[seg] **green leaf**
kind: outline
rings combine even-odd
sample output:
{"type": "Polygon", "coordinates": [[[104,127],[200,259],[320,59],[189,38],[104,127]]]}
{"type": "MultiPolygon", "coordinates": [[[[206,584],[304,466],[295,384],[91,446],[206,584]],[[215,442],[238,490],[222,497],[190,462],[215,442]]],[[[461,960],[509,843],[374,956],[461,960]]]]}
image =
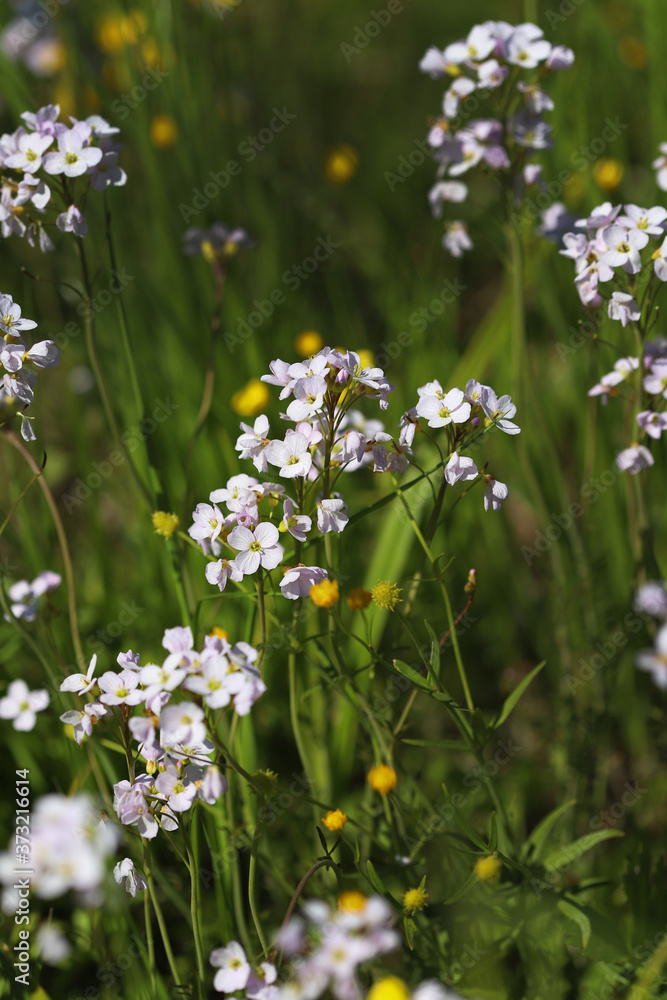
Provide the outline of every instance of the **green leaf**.
{"type": "Polygon", "coordinates": [[[369,881],[378,892],[385,896],[387,895],[387,891],[383,883],[370,860],[367,860],[367,869],[369,881]]]}
{"type": "Polygon", "coordinates": [[[394,660],[393,662],[395,669],[423,691],[432,692],[433,686],[425,676],[421,674],[412,667],[400,660],[394,660]]]}
{"type": "Polygon", "coordinates": [[[589,918],[586,915],[578,906],[561,898],[557,904],[558,908],[564,915],[577,924],[581,931],[582,945],[583,951],[587,948],[591,933],[591,926],[589,918]]]}
{"type": "Polygon", "coordinates": [[[410,917],[406,916],[404,919],[404,925],[407,944],[410,950],[414,950],[414,935],[416,928],[416,922],[410,917]]]}
{"type": "Polygon", "coordinates": [[[465,751],[469,752],[470,748],[468,744],[462,741],[452,740],[431,740],[409,739],[403,739],[401,742],[409,745],[416,746],[437,748],[453,750],[465,751]]]}
{"type": "Polygon", "coordinates": [[[498,845],[498,834],[496,818],[496,814],[494,811],[491,815],[491,823],[488,848],[489,852],[495,852],[498,845]]]}
{"type": "Polygon", "coordinates": [[[425,626],[431,640],[431,647],[430,664],[435,676],[439,678],[440,674],[440,650],[438,637],[429,622],[425,620],[425,626]]]}
{"type": "Polygon", "coordinates": [[[586,853],[601,842],[610,839],[624,836],[622,831],[606,829],[588,834],[563,847],[559,847],[546,856],[544,863],[545,869],[550,872],[562,866],[572,864],[578,860],[586,853]]]}
{"type": "MultiPolygon", "coordinates": [[[[467,822],[460,814],[459,810],[454,808],[454,819],[457,824],[465,835],[481,850],[487,852],[487,845],[483,839],[467,822]]],[[[443,785],[443,790],[448,801],[449,797],[443,785]]]]}
{"type": "Polygon", "coordinates": [[[499,714],[492,724],[492,728],[497,728],[507,719],[529,685],[546,664],[546,660],[538,664],[520,683],[505,701],[499,714]]]}
{"type": "Polygon", "coordinates": [[[559,818],[577,802],[574,798],[558,807],[541,820],[529,835],[523,847],[521,854],[522,859],[526,860],[529,856],[531,848],[533,848],[532,859],[536,859],[540,856],[542,849],[559,818]]]}
{"type": "Polygon", "coordinates": [[[450,897],[444,901],[444,905],[448,905],[456,901],[466,894],[474,885],[478,884],[478,881],[474,871],[473,871],[455,893],[450,897]]]}

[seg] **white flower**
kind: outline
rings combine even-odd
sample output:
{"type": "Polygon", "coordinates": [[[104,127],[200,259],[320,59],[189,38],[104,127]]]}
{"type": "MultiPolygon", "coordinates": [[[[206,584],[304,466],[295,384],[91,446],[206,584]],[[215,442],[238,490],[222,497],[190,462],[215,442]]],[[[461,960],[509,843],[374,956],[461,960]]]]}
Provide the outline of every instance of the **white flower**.
{"type": "Polygon", "coordinates": [[[505,433],[512,435],[520,434],[520,428],[508,418],[515,416],[516,408],[509,395],[504,395],[498,398],[493,390],[485,385],[482,389],[480,402],[483,410],[489,420],[505,433]]]}
{"type": "Polygon", "coordinates": [[[612,296],[608,306],[608,314],[611,319],[619,320],[624,328],[629,321],[635,321],[639,320],[641,313],[638,305],[634,298],[629,294],[615,291],[612,296]]]}
{"type": "Polygon", "coordinates": [[[635,659],[635,663],[638,668],[650,672],[656,685],[663,690],[667,690],[667,625],[661,627],[656,635],[654,650],[645,650],[638,653],[635,659]]]}
{"type": "Polygon", "coordinates": [[[296,431],[288,431],[284,441],[275,440],[269,443],[265,453],[268,461],[273,465],[279,466],[279,474],[285,478],[306,477],[312,465],[312,459],[307,438],[302,434],[296,431]]]}
{"type": "Polygon", "coordinates": [[[211,954],[209,960],[211,965],[219,970],[214,977],[214,989],[219,992],[232,993],[245,988],[251,973],[251,969],[242,946],[237,941],[231,941],[226,947],[215,949],[211,954]]]}
{"type": "Polygon", "coordinates": [[[488,484],[484,494],[484,507],[486,511],[491,510],[496,511],[501,510],[502,502],[507,499],[509,493],[508,488],[505,484],[490,477],[485,477],[488,484]]]}
{"type": "Polygon", "coordinates": [[[653,456],[645,446],[635,444],[630,447],[620,452],[616,459],[617,467],[622,471],[627,471],[632,474],[636,474],[644,468],[652,466],[654,462],[653,456]]]}
{"type": "Polygon", "coordinates": [[[86,693],[92,689],[96,682],[93,676],[96,667],[97,659],[97,654],[94,654],[91,659],[86,674],[77,673],[69,675],[60,685],[60,690],[66,692],[72,692],[80,695],[86,693]]]}
{"type": "Polygon", "coordinates": [[[75,126],[71,129],[63,131],[57,136],[58,152],[48,152],[44,158],[44,170],[50,174],[64,174],[68,177],[77,177],[87,172],[89,168],[97,164],[102,158],[103,154],[101,149],[84,145],[83,132],[75,126]]]}
{"type": "Polygon", "coordinates": [[[429,426],[435,428],[445,426],[451,423],[463,423],[467,421],[470,415],[471,409],[470,403],[465,400],[462,390],[455,388],[444,394],[436,381],[437,390],[432,394],[420,391],[420,398],[416,406],[417,414],[427,420],[429,426]]]}
{"type": "Polygon", "coordinates": [[[136,898],[137,892],[147,888],[147,882],[143,874],[135,868],[134,864],[131,859],[127,857],[115,865],[113,871],[114,880],[119,884],[124,884],[125,889],[129,892],[132,897],[136,898]]]}
{"type": "Polygon", "coordinates": [[[444,477],[449,485],[453,485],[460,480],[466,481],[474,479],[478,474],[478,470],[473,459],[466,456],[460,456],[457,451],[450,455],[444,471],[444,477]]]}
{"type": "Polygon", "coordinates": [[[34,728],[36,721],[36,712],[44,710],[48,706],[50,698],[48,692],[42,689],[30,691],[24,681],[20,679],[10,683],[8,688],[7,695],[0,700],[0,718],[13,720],[13,729],[20,731],[29,731],[34,728]]]}
{"type": "Polygon", "coordinates": [[[616,224],[603,229],[602,238],[609,249],[603,254],[602,261],[612,267],[623,266],[629,273],[637,273],[641,267],[640,250],[644,248],[650,239],[647,232],[636,229],[628,231],[622,226],[616,224]]]}
{"type": "Polygon", "coordinates": [[[278,529],[272,523],[265,522],[258,524],[254,531],[238,526],[231,532],[228,538],[229,545],[240,553],[235,560],[237,568],[245,575],[250,575],[256,572],[260,565],[266,570],[272,570],[281,562],[283,555],[283,547],[278,543],[279,535],[278,529]]]}
{"type": "Polygon", "coordinates": [[[349,519],[347,513],[347,507],[342,499],[322,499],[317,506],[317,517],[318,529],[323,533],[334,532],[339,533],[343,531],[349,519]]]}

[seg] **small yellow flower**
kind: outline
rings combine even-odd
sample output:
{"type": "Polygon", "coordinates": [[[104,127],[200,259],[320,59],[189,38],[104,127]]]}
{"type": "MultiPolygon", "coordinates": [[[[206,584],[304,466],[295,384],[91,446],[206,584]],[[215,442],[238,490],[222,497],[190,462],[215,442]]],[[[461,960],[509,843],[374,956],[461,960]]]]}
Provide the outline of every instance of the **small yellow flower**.
{"type": "Polygon", "coordinates": [[[324,166],[324,173],[327,180],[334,184],[344,184],[355,174],[360,159],[357,152],[351,145],[341,144],[330,149],[326,156],[324,166]]]}
{"type": "Polygon", "coordinates": [[[502,860],[492,855],[481,858],[476,862],[474,870],[478,880],[484,882],[493,880],[497,878],[502,868],[502,860]]]}
{"type": "Polygon", "coordinates": [[[309,592],[310,598],[317,607],[328,608],[339,600],[339,591],[338,582],[325,579],[317,583],[312,585],[309,592]]]}
{"type": "Polygon", "coordinates": [[[418,887],[406,891],[403,897],[403,906],[408,913],[411,913],[423,910],[428,904],[428,893],[420,887],[418,887]]]}
{"type": "Polygon", "coordinates": [[[394,976],[387,976],[376,981],[370,989],[365,1000],[409,1000],[410,993],[404,981],[394,976]]]}
{"type": "Polygon", "coordinates": [[[367,607],[371,601],[372,597],[371,592],[362,587],[358,587],[349,591],[347,595],[347,603],[351,610],[356,610],[363,609],[367,607]]]}
{"type": "Polygon", "coordinates": [[[338,898],[338,908],[344,912],[359,912],[364,910],[367,904],[367,897],[361,892],[357,890],[350,890],[340,894],[338,898]]]}
{"type": "Polygon", "coordinates": [[[593,168],[593,174],[598,185],[603,191],[608,192],[615,190],[621,182],[624,172],[624,167],[622,163],[617,160],[609,158],[604,158],[597,161],[593,168]]]}
{"type": "Polygon", "coordinates": [[[221,639],[228,640],[229,637],[227,632],[223,629],[217,626],[210,631],[209,636],[221,639]]]}
{"type": "Polygon", "coordinates": [[[324,346],[324,342],[319,333],[313,330],[304,330],[295,338],[294,345],[296,352],[305,358],[313,355],[324,346]]]}
{"type": "Polygon", "coordinates": [[[152,522],[156,533],[168,539],[172,537],[179,524],[179,519],[176,514],[163,511],[154,511],[151,516],[152,522]]]}
{"type": "Polygon", "coordinates": [[[159,149],[165,149],[173,146],[177,139],[178,135],[178,128],[174,119],[169,114],[158,114],[152,120],[150,126],[150,138],[153,145],[159,149]]]}
{"type": "Polygon", "coordinates": [[[231,397],[230,404],[235,413],[241,416],[255,416],[262,412],[270,400],[270,393],[266,384],[258,379],[251,379],[237,392],[231,397]]]}
{"type": "Polygon", "coordinates": [[[328,811],[322,821],[329,831],[338,831],[342,829],[347,821],[347,815],[343,813],[340,809],[332,810],[328,811]]]}
{"type": "Polygon", "coordinates": [[[379,608],[393,611],[402,600],[398,595],[403,591],[397,585],[388,581],[380,581],[371,591],[372,600],[379,608]]]}
{"type": "Polygon", "coordinates": [[[464,592],[469,593],[474,593],[477,585],[476,571],[473,567],[472,569],[470,569],[467,582],[464,586],[464,592]]]}
{"type": "Polygon", "coordinates": [[[372,768],[369,772],[367,776],[371,788],[384,796],[397,785],[397,774],[393,767],[385,764],[380,764],[372,768]]]}

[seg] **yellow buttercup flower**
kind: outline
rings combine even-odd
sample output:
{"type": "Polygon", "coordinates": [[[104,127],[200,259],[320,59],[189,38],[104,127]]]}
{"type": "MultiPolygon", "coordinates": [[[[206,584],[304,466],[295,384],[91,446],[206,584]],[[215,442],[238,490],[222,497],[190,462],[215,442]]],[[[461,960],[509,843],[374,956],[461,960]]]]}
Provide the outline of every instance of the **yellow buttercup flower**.
{"type": "Polygon", "coordinates": [[[255,416],[262,412],[270,400],[270,393],[266,384],[258,379],[251,379],[246,385],[231,397],[230,404],[233,410],[240,416],[255,416]]]}
{"type": "Polygon", "coordinates": [[[152,522],[156,533],[168,539],[172,537],[179,524],[179,518],[176,514],[163,511],[154,511],[151,516],[152,522]]]}
{"type": "Polygon", "coordinates": [[[317,583],[312,585],[309,592],[310,598],[317,607],[326,608],[331,606],[339,600],[339,591],[338,582],[325,579],[317,583]]]}
{"type": "Polygon", "coordinates": [[[216,626],[210,631],[209,636],[221,639],[228,640],[229,636],[226,630],[216,626]]]}
{"type": "Polygon", "coordinates": [[[375,982],[370,989],[365,1000],[409,1000],[411,994],[404,981],[394,976],[388,976],[380,979],[375,982]]]}
{"type": "Polygon", "coordinates": [[[344,184],[355,174],[359,160],[358,152],[351,146],[346,144],[340,144],[329,150],[326,156],[324,164],[324,173],[327,180],[334,184],[344,184]]]}
{"type": "Polygon", "coordinates": [[[387,795],[397,784],[397,774],[393,767],[385,764],[380,764],[372,768],[369,772],[367,778],[372,789],[383,795],[387,795]]]}
{"type": "Polygon", "coordinates": [[[356,890],[342,892],[338,898],[338,908],[344,912],[359,912],[364,910],[367,904],[367,897],[361,892],[356,890]]]}
{"type": "Polygon", "coordinates": [[[406,891],[403,897],[403,906],[408,913],[411,913],[423,910],[428,904],[428,893],[420,887],[418,887],[406,891]]]}
{"type": "Polygon", "coordinates": [[[341,830],[347,821],[347,816],[339,809],[328,811],[322,821],[328,830],[333,832],[341,830]]]}
{"type": "Polygon", "coordinates": [[[303,358],[312,356],[324,346],[324,342],[319,333],[313,330],[304,330],[295,338],[294,345],[295,349],[303,358]]]}
{"type": "Polygon", "coordinates": [[[483,882],[487,881],[491,881],[497,878],[502,868],[502,860],[492,855],[481,858],[476,862],[474,870],[478,880],[483,882]]]}

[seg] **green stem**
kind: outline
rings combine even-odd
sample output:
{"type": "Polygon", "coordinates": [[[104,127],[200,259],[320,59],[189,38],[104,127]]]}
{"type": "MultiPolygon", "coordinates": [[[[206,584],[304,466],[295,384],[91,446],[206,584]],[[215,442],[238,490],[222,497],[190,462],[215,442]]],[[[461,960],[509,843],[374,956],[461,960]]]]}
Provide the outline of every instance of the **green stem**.
{"type": "Polygon", "coordinates": [[[144,869],[145,873],[151,900],[156,916],[165,952],[174,983],[178,987],[183,986],[177,971],[167,928],[159,901],[158,901],[153,878],[150,857],[150,848],[148,842],[144,840],[144,869]]]}
{"type": "Polygon", "coordinates": [[[190,876],[190,909],[192,926],[192,930],[197,960],[197,966],[200,984],[205,980],[205,968],[199,921],[199,914],[197,892],[198,881],[197,876],[197,867],[189,838],[186,834],[185,840],[188,865],[190,876]]]}
{"type": "Polygon", "coordinates": [[[268,951],[268,945],[262,927],[259,915],[257,903],[257,886],[256,882],[257,866],[257,860],[259,845],[259,838],[262,820],[260,811],[257,821],[252,841],[249,865],[248,884],[248,896],[250,909],[254,924],[262,949],[263,954],[266,955],[268,951]]]}

